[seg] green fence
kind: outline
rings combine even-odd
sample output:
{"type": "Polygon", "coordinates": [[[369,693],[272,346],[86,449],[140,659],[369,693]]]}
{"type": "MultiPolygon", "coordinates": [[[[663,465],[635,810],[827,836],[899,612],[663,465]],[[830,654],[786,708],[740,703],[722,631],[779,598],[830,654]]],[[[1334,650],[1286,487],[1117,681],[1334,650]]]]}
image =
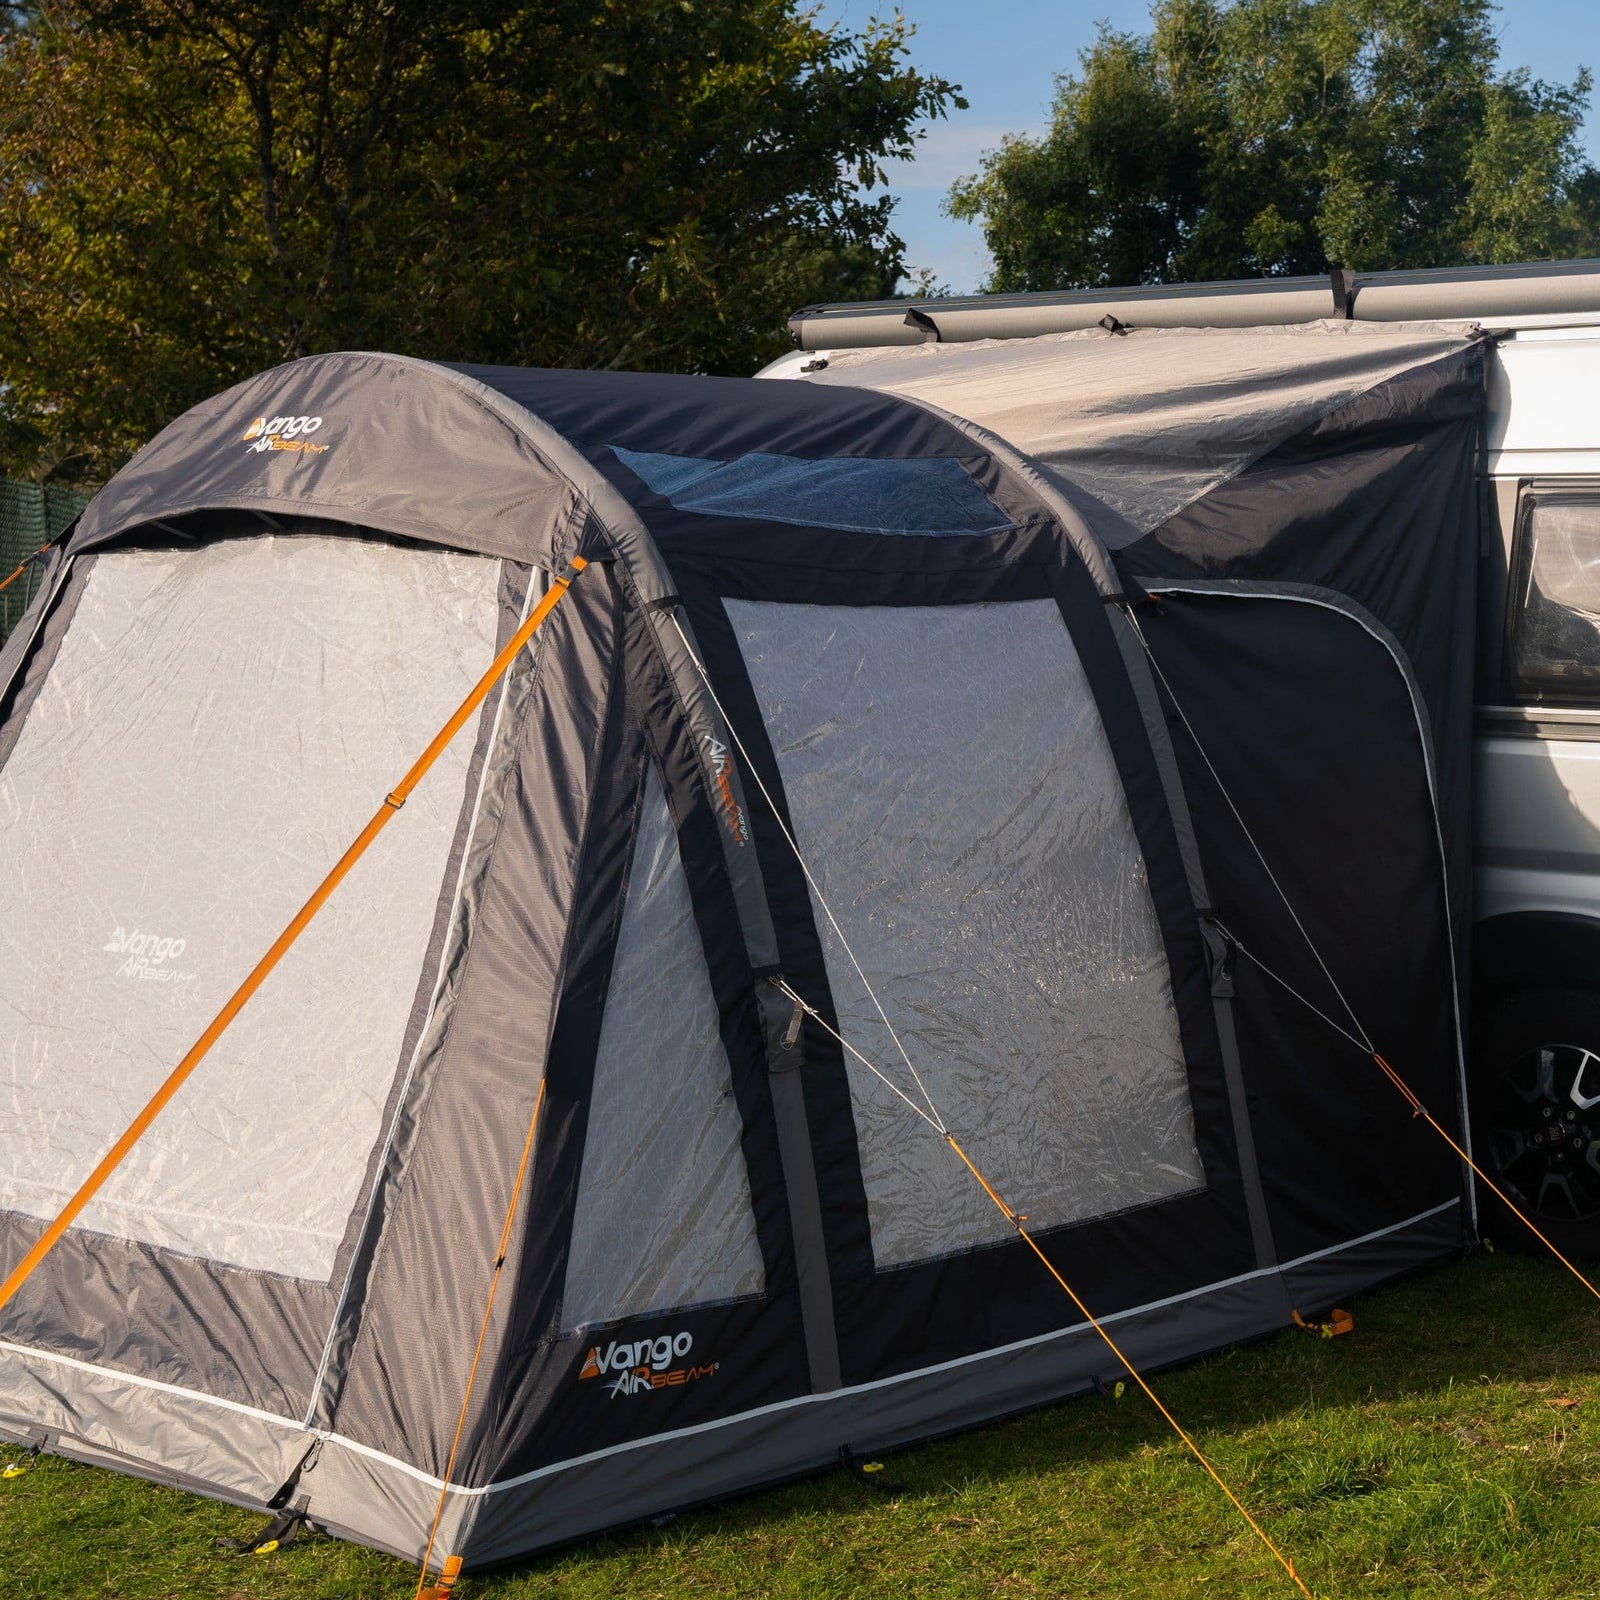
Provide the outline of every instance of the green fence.
{"type": "MultiPolygon", "coordinates": [[[[0,580],[5,578],[49,541],[59,534],[87,504],[87,494],[62,485],[0,481],[0,580]]],[[[0,641],[9,633],[38,589],[39,571],[37,563],[0,593],[0,641]]]]}

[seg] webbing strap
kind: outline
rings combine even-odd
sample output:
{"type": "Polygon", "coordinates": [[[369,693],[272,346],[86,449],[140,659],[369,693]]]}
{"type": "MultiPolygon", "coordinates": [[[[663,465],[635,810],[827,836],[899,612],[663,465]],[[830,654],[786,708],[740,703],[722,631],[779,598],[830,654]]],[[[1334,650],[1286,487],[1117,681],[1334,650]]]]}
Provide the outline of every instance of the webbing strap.
{"type": "Polygon", "coordinates": [[[1293,1309],[1290,1314],[1294,1325],[1301,1330],[1325,1339],[1346,1335],[1354,1332],[1354,1318],[1348,1310],[1336,1307],[1331,1309],[1328,1319],[1320,1322],[1305,1319],[1298,1309],[1293,1309]]]}
{"type": "Polygon", "coordinates": [[[291,1544],[306,1530],[309,1496],[302,1496],[293,1507],[278,1511],[257,1533],[243,1540],[221,1539],[216,1540],[218,1547],[240,1554],[263,1555],[271,1554],[291,1544]]]}
{"type": "Polygon", "coordinates": [[[373,817],[179,1063],[57,1215],[0,1288],[1,1310],[17,1293],[179,1090],[420,782],[460,730],[476,712],[587,563],[574,557],[420,756],[379,807],[373,817]]]}

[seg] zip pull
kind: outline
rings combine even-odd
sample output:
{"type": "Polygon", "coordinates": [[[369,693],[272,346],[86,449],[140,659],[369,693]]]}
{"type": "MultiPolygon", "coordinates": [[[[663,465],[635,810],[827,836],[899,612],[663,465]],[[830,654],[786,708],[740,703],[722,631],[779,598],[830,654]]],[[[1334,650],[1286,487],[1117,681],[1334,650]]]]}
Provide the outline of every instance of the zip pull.
{"type": "Polygon", "coordinates": [[[803,1005],[796,999],[793,1006],[793,1012],[782,1039],[783,1048],[787,1051],[796,1047],[802,1031],[805,1013],[803,1005]]]}
{"type": "Polygon", "coordinates": [[[807,1009],[801,997],[779,971],[765,977],[766,984],[792,1002],[792,1012],[780,1041],[780,1047],[785,1052],[793,1050],[799,1042],[807,1009]]]}

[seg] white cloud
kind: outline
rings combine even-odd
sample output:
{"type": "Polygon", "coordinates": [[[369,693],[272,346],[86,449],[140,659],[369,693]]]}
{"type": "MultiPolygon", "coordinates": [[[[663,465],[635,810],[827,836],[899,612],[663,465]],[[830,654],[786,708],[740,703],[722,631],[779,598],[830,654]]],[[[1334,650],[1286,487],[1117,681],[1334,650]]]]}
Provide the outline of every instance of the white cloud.
{"type": "Polygon", "coordinates": [[[978,172],[983,154],[999,148],[1007,134],[1020,133],[1034,138],[1045,130],[1045,124],[1014,126],[986,123],[968,123],[958,120],[935,123],[928,127],[918,144],[916,157],[912,161],[886,163],[885,168],[892,189],[899,191],[922,189],[947,190],[957,179],[978,172]]]}

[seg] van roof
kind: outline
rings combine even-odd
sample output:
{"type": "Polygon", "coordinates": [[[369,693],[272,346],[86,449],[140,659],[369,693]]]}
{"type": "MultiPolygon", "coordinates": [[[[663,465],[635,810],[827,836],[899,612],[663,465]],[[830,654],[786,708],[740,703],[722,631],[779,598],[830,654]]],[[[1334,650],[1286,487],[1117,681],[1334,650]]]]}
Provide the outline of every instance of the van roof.
{"type": "Polygon", "coordinates": [[[1264,278],[1201,284],[1161,284],[1034,293],[835,303],[804,307],[789,318],[790,335],[801,350],[829,350],[1034,336],[1092,328],[1108,319],[1129,327],[1251,327],[1298,324],[1333,317],[1400,322],[1470,319],[1495,328],[1600,321],[1600,260],[1586,260],[1363,273],[1336,266],[1324,277],[1264,278]]]}

